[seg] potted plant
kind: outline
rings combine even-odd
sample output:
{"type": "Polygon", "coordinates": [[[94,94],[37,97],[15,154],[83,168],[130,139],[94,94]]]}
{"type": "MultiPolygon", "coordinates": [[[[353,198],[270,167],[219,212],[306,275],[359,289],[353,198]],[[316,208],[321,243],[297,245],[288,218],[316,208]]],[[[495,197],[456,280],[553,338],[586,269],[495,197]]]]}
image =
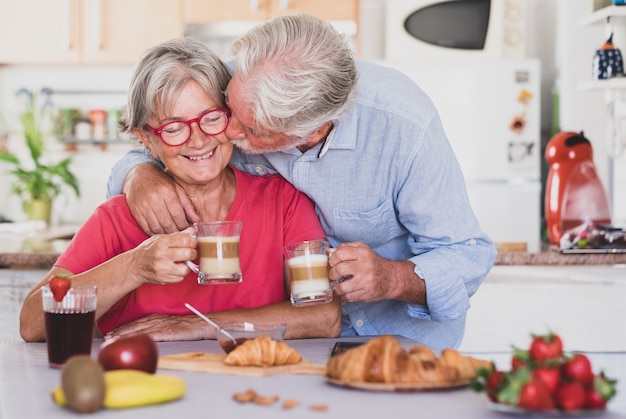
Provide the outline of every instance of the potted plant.
{"type": "MultiPolygon", "coordinates": [[[[22,103],[23,109],[19,115],[22,134],[30,156],[30,163],[22,160],[15,154],[8,151],[0,151],[0,160],[13,164],[13,169],[9,172],[16,177],[17,181],[12,188],[12,192],[20,196],[22,200],[23,208],[28,219],[33,220],[43,220],[49,223],[53,199],[61,193],[63,187],[69,187],[75,192],[76,196],[80,196],[80,192],[77,178],[70,170],[71,157],[66,158],[56,163],[48,164],[43,157],[45,149],[45,141],[48,134],[45,127],[50,125],[47,109],[49,101],[40,106],[38,105],[36,95],[26,89],[22,89],[17,93],[18,99],[22,103]]],[[[49,96],[49,92],[43,92],[49,96]]]]}

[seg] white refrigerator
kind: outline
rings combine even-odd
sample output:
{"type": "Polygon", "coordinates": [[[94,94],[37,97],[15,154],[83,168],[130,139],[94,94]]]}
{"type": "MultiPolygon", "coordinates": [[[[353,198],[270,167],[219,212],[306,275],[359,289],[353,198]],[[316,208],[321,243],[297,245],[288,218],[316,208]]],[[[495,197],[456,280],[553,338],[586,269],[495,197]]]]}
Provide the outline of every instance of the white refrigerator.
{"type": "Polygon", "coordinates": [[[540,64],[538,60],[502,60],[482,61],[443,61],[413,62],[382,61],[378,64],[398,69],[413,79],[432,99],[440,114],[447,134],[463,170],[471,203],[483,230],[495,241],[501,243],[526,243],[529,252],[539,251],[541,240],[541,161],[543,157],[540,139],[540,64]]]}

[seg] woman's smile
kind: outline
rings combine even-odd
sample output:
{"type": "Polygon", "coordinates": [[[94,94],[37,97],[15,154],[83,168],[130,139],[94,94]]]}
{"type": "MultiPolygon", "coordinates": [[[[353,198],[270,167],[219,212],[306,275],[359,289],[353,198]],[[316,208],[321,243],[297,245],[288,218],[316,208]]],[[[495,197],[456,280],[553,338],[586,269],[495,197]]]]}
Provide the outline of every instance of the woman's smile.
{"type": "Polygon", "coordinates": [[[209,152],[201,155],[185,155],[186,158],[193,161],[200,161],[210,159],[214,154],[217,148],[218,147],[215,148],[209,152]]]}

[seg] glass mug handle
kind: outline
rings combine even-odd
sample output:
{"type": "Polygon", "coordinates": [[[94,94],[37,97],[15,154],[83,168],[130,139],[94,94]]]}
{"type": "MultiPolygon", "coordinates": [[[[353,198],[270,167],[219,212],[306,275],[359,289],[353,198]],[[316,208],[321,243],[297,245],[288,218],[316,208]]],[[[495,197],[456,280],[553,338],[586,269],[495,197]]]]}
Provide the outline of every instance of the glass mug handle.
{"type": "Polygon", "coordinates": [[[200,271],[199,266],[199,265],[191,261],[186,261],[187,266],[195,273],[198,275],[198,283],[202,284],[206,282],[206,277],[204,273],[200,271]]]}
{"type": "MultiPolygon", "coordinates": [[[[336,280],[330,281],[330,285],[332,290],[339,284],[347,280],[351,279],[354,275],[348,275],[340,278],[336,280]]],[[[326,253],[330,260],[330,258],[336,250],[336,248],[329,248],[326,252],[326,253]]]]}
{"type": "MultiPolygon", "coordinates": [[[[203,264],[201,254],[198,255],[200,261],[200,265],[188,260],[184,263],[196,274],[198,283],[202,285],[209,284],[233,284],[242,282],[242,274],[239,265],[238,249],[235,258],[238,271],[228,272],[223,272],[223,267],[218,267],[218,272],[209,273],[205,272],[201,269],[201,265],[203,264]]],[[[197,223],[193,225],[193,230],[191,233],[194,238],[198,240],[199,236],[207,234],[206,225],[204,225],[205,230],[201,230],[202,234],[199,233],[199,229],[203,229],[203,223],[200,223],[200,227],[197,223]]],[[[223,260],[221,255],[222,250],[220,250],[218,254],[218,260],[222,261],[229,260],[229,256],[224,259],[223,260]]],[[[222,249],[223,242],[219,241],[218,249],[222,249]]],[[[239,223],[239,230],[241,222],[226,222],[224,223],[232,224],[239,223]]],[[[215,235],[210,233],[208,235],[210,236],[215,235]]],[[[238,237],[237,239],[237,249],[238,247],[238,237]]],[[[202,247],[201,242],[198,246],[202,247]]]]}
{"type": "MultiPolygon", "coordinates": [[[[189,261],[186,261],[187,266],[195,273],[198,275],[198,283],[201,284],[205,284],[207,279],[205,275],[200,269],[199,265],[194,263],[194,262],[187,260],[189,261]]],[[[197,227],[195,224],[192,226],[193,230],[191,233],[192,237],[197,240],[198,238],[198,232],[197,227]]]]}

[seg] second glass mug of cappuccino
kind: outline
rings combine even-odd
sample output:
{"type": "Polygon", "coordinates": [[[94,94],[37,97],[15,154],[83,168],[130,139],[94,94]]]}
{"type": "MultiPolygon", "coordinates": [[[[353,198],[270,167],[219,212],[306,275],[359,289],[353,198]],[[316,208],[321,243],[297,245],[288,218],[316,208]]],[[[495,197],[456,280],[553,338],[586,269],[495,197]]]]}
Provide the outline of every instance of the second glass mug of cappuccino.
{"type": "Polygon", "coordinates": [[[331,247],[329,242],[324,239],[317,239],[285,245],[284,250],[285,262],[287,274],[290,286],[290,300],[294,306],[301,307],[325,303],[332,301],[332,291],[328,275],[328,258],[331,247]]]}

